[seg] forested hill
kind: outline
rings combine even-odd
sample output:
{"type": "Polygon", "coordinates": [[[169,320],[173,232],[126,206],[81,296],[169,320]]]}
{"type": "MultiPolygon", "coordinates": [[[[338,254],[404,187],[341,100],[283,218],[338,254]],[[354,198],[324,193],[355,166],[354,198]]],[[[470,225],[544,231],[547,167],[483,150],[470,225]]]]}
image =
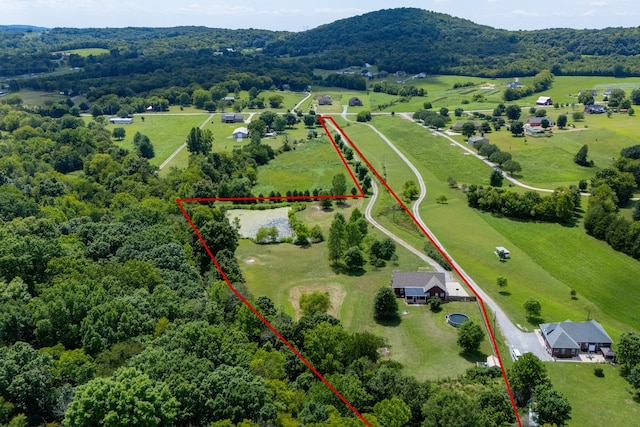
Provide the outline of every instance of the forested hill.
{"type": "Polygon", "coordinates": [[[610,28],[599,30],[554,29],[531,31],[509,31],[476,24],[468,20],[415,8],[399,8],[382,10],[341,20],[300,33],[292,33],[266,46],[264,54],[291,56],[308,56],[315,67],[333,69],[368,62],[388,71],[403,70],[409,72],[448,73],[487,76],[508,76],[531,75],[542,69],[552,69],[554,74],[609,75],[640,75],[640,67],[634,56],[640,49],[640,28],[610,28]]]}

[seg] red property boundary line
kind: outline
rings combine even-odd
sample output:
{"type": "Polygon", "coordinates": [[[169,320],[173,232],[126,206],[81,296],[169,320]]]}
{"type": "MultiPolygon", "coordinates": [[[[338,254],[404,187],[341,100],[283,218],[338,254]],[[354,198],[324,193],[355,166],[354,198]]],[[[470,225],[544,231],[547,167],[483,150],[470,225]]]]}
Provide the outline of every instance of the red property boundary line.
{"type": "Polygon", "coordinates": [[[366,197],[363,190],[325,123],[328,119],[340,133],[381,183],[388,191],[459,276],[478,299],[485,322],[487,326],[494,351],[498,358],[503,376],[510,399],[519,427],[523,427],[502,360],[483,300],[468,280],[412,213],[368,160],[331,116],[318,116],[319,121],[355,185],[358,194],[337,196],[330,195],[308,196],[254,197],[226,198],[180,198],[176,199],[177,204],[229,288],[281,341],[367,426],[373,426],[291,343],[279,333],[277,329],[249,303],[244,296],[237,291],[224,272],[185,208],[184,203],[191,203],[225,201],[304,201],[323,199],[357,199],[366,197]]]}

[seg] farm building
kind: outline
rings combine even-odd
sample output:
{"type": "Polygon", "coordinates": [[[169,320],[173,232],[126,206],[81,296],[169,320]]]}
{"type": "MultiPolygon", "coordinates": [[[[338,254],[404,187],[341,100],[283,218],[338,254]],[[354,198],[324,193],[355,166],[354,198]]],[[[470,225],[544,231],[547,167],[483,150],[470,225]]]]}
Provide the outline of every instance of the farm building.
{"type": "Polygon", "coordinates": [[[476,137],[472,137],[467,140],[467,144],[473,146],[471,147],[476,147],[476,144],[484,142],[487,143],[489,143],[489,139],[485,137],[481,136],[474,136],[476,137]]]}
{"type": "Polygon", "coordinates": [[[130,117],[124,118],[118,117],[114,117],[109,119],[109,123],[114,124],[132,124],[134,120],[133,118],[128,118],[130,117]]]}
{"type": "Polygon", "coordinates": [[[361,106],[363,105],[362,101],[358,98],[357,97],[353,97],[349,99],[349,106],[361,106]]]}
{"type": "MultiPolygon", "coordinates": [[[[459,132],[461,131],[465,122],[455,122],[450,128],[451,130],[459,132]]],[[[480,130],[482,126],[480,122],[474,121],[474,127],[476,131],[479,131],[480,130]]]]}
{"type": "Polygon", "coordinates": [[[330,95],[322,95],[318,100],[318,104],[321,105],[332,105],[332,100],[330,95]]]}
{"type": "Polygon", "coordinates": [[[234,114],[222,114],[221,118],[221,122],[224,123],[244,123],[244,118],[242,115],[234,114]]]}
{"type": "Polygon", "coordinates": [[[563,358],[570,358],[578,356],[579,353],[601,353],[607,360],[612,358],[616,355],[611,348],[612,342],[611,338],[604,329],[596,320],[592,320],[584,322],[574,322],[567,320],[563,322],[540,324],[540,331],[548,352],[554,357],[563,358]]]}
{"type": "Polygon", "coordinates": [[[541,96],[537,99],[536,104],[537,105],[553,105],[553,103],[551,97],[543,96],[541,96]]]}
{"type": "Polygon", "coordinates": [[[236,139],[244,139],[249,137],[249,133],[247,128],[245,127],[239,127],[234,130],[232,134],[232,137],[236,139]]]}

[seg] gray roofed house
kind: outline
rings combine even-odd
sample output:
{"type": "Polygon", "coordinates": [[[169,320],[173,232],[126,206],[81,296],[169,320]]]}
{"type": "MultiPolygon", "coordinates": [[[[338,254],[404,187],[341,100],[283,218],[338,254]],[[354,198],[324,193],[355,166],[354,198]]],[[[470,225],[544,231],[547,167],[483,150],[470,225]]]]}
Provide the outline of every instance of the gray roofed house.
{"type": "Polygon", "coordinates": [[[244,116],[242,115],[230,113],[228,114],[222,114],[221,117],[221,122],[224,123],[243,123],[244,121],[244,116]]]}
{"type": "Polygon", "coordinates": [[[612,342],[611,338],[600,324],[595,320],[584,322],[573,322],[569,320],[562,322],[540,324],[540,330],[548,351],[553,357],[564,358],[570,358],[575,357],[581,352],[586,352],[593,353],[600,352],[607,358],[613,357],[615,353],[611,349],[612,342]]]}
{"type": "Polygon", "coordinates": [[[332,105],[332,99],[330,95],[322,95],[318,100],[318,104],[321,105],[332,105]]]}
{"type": "Polygon", "coordinates": [[[489,142],[488,138],[481,136],[474,136],[476,137],[472,137],[467,140],[467,144],[473,146],[471,147],[475,147],[477,143],[484,142],[489,143],[489,142]]]}
{"type": "Polygon", "coordinates": [[[406,272],[395,270],[392,274],[392,288],[397,297],[403,297],[407,303],[426,303],[430,297],[438,297],[443,300],[447,297],[447,290],[445,273],[435,272],[406,272]]]}

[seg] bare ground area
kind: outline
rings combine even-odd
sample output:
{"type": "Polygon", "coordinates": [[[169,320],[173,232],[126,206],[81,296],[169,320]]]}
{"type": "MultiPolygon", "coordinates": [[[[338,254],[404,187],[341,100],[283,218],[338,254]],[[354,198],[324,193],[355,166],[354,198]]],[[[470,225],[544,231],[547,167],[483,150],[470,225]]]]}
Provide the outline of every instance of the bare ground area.
{"type": "Polygon", "coordinates": [[[299,302],[302,294],[311,293],[315,291],[324,292],[328,293],[331,304],[331,306],[328,311],[328,314],[339,319],[340,309],[343,301],[347,293],[341,285],[336,283],[331,283],[329,284],[313,284],[297,286],[290,289],[289,294],[289,300],[294,309],[295,315],[295,319],[298,320],[302,315],[302,313],[299,302]]]}

